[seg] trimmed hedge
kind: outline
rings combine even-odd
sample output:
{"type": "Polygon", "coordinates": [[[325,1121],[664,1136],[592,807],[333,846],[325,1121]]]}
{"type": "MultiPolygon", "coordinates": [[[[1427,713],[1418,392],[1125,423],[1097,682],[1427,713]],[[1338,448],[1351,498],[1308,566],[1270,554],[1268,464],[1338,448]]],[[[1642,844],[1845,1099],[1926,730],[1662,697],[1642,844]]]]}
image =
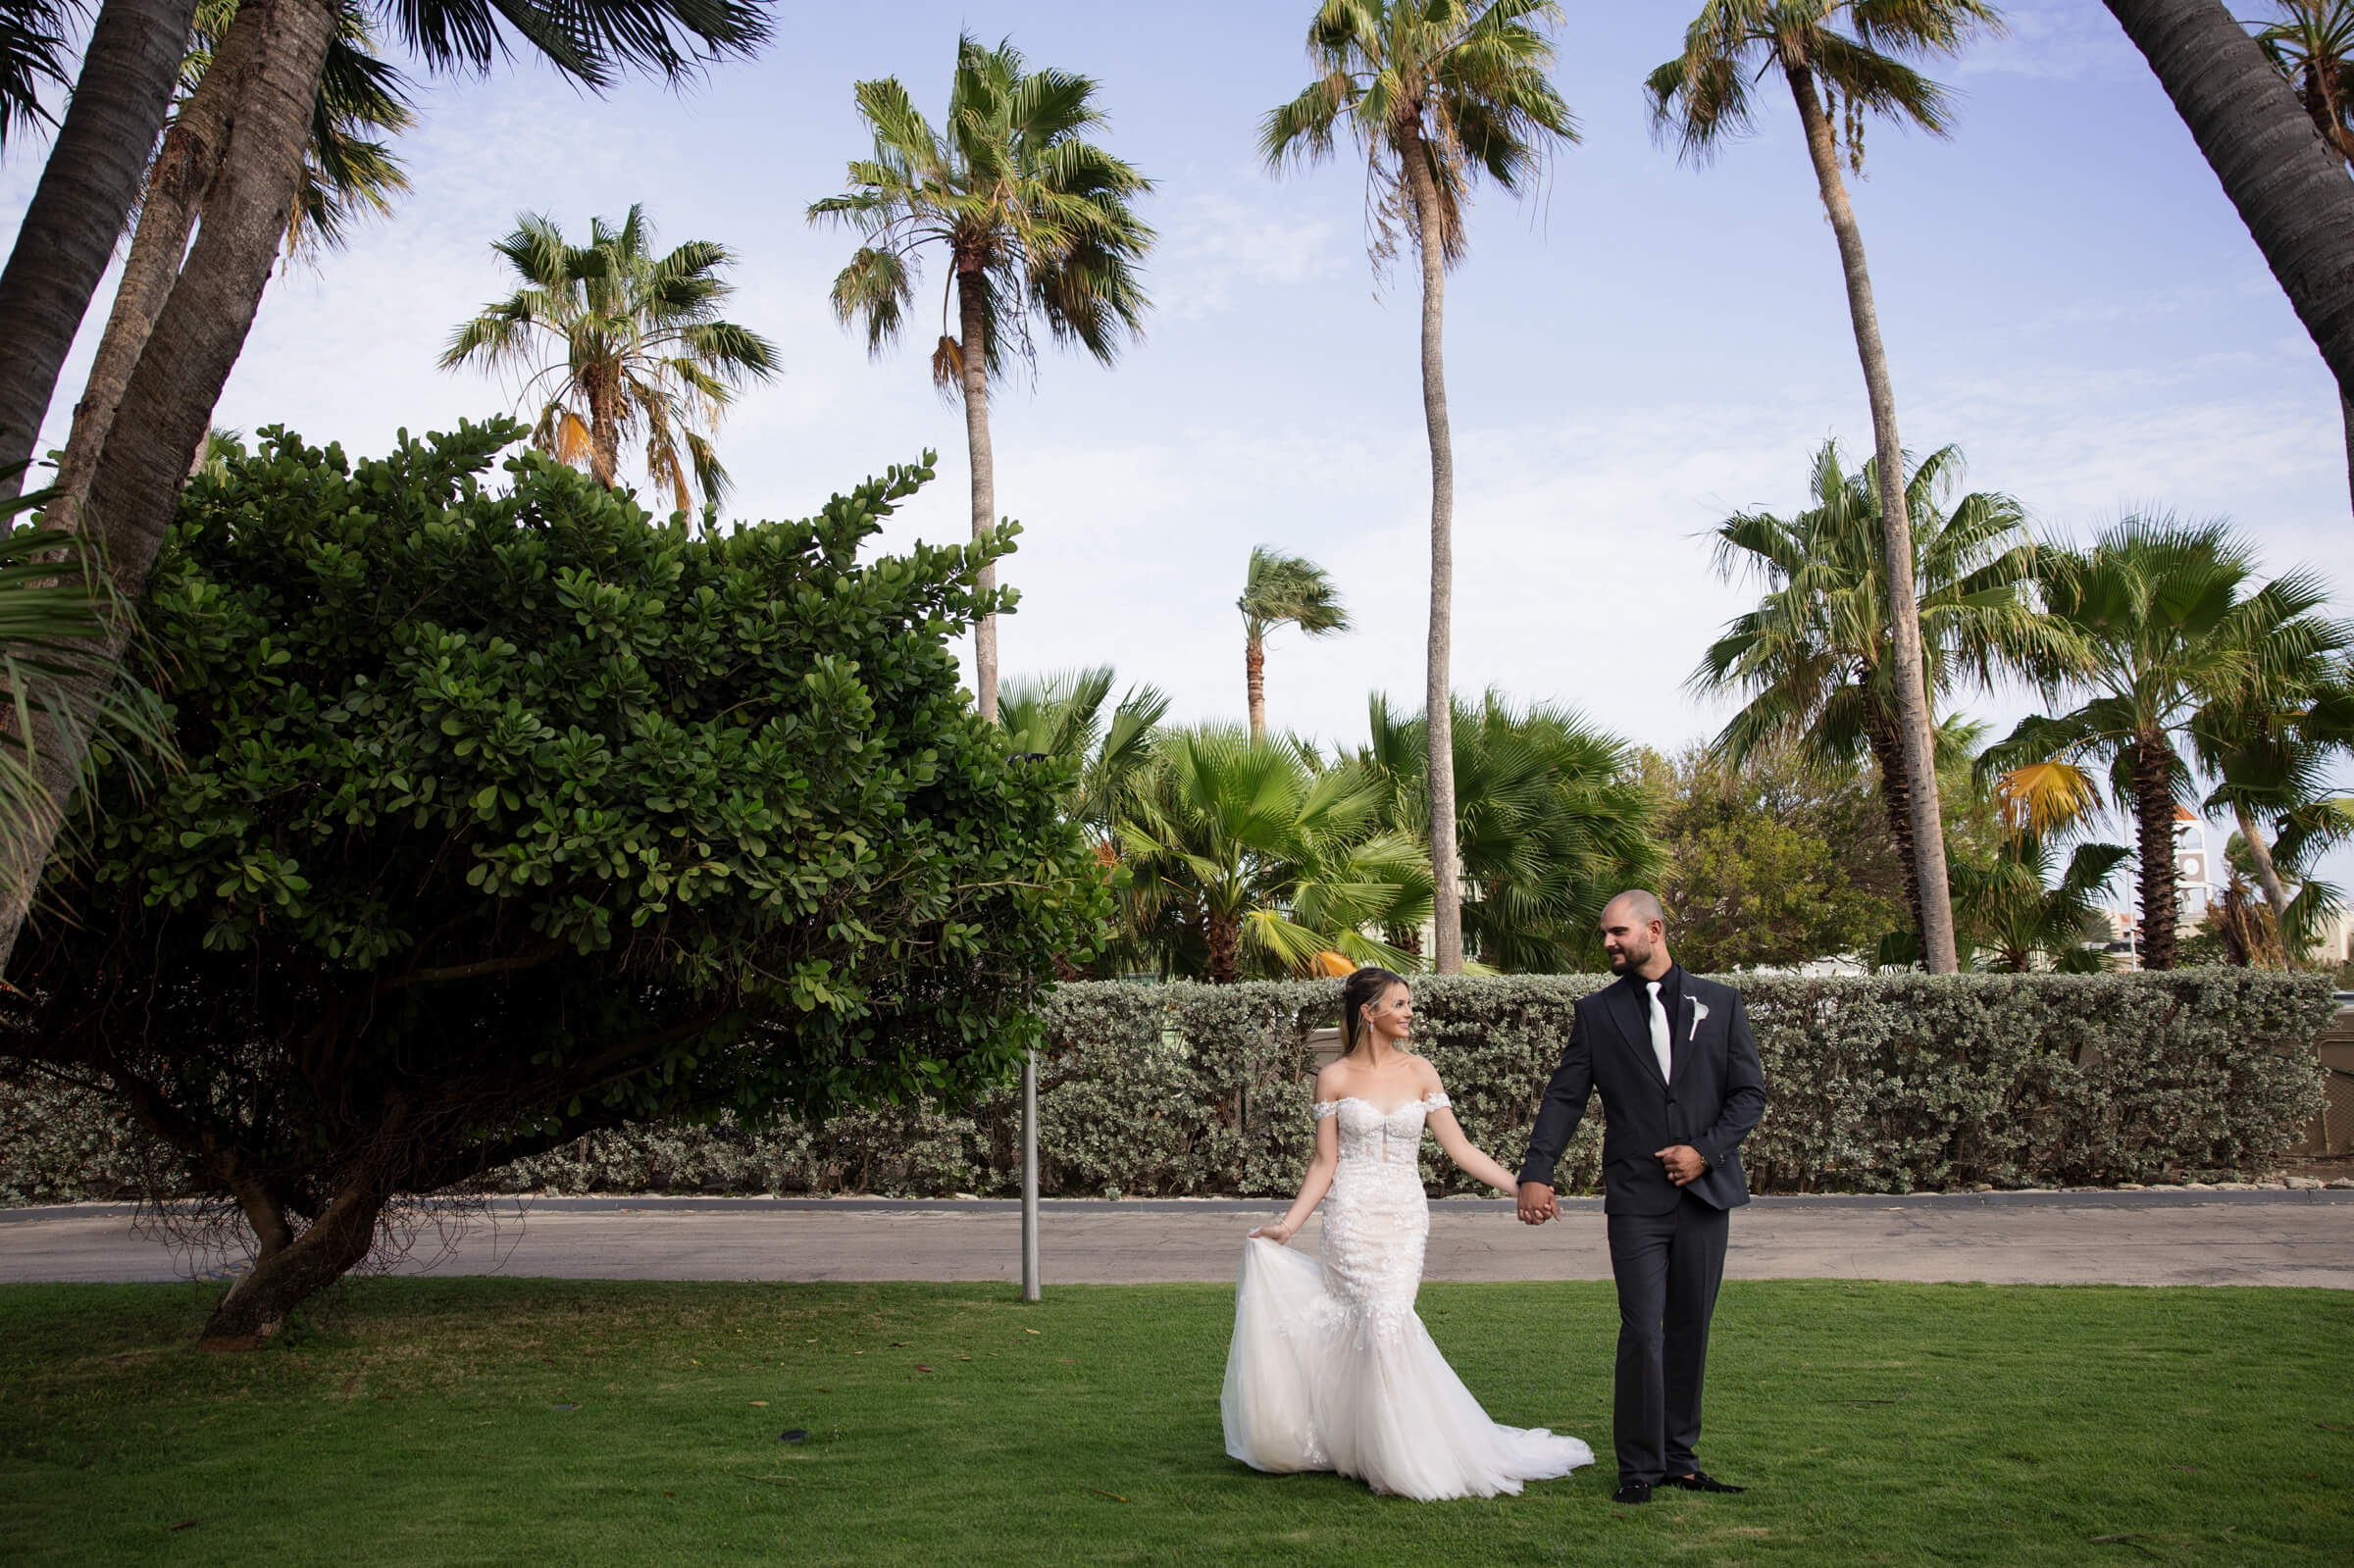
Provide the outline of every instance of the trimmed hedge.
{"type": "MultiPolygon", "coordinates": [[[[2328,978],[2206,967],[2146,976],[1739,978],[1760,1043],[1770,1106],[1743,1154],[1758,1192],[2049,1187],[2219,1178],[2261,1172],[2294,1142],[2322,1099],[2323,1075],[2310,1045],[2333,1011],[2328,978]]],[[[1337,981],[1210,986],[1094,983],[1061,986],[1045,1009],[1050,1048],[1041,1073],[1041,1187],[1056,1195],[1274,1195],[1293,1191],[1311,1142],[1308,1031],[1336,1021],[1337,981]]],[[[819,1127],[656,1126],[597,1135],[494,1174],[495,1190],[870,1192],[895,1195],[1011,1194],[1018,1182],[1016,1094],[999,1090],[964,1116],[909,1107],[843,1115],[819,1127]]],[[[1438,1068],[1469,1136],[1508,1165],[1515,1165],[1576,997],[1609,982],[1593,976],[1417,981],[1416,1040],[1438,1068]]],[[[0,1203],[109,1195],[135,1179],[140,1144],[87,1095],[20,1087],[0,1091],[0,1203]]],[[[1595,1106],[1561,1168],[1563,1188],[1586,1189],[1598,1179],[1601,1115],[1595,1106]]],[[[1425,1170],[1435,1193],[1472,1189],[1427,1143],[1425,1170]]]]}

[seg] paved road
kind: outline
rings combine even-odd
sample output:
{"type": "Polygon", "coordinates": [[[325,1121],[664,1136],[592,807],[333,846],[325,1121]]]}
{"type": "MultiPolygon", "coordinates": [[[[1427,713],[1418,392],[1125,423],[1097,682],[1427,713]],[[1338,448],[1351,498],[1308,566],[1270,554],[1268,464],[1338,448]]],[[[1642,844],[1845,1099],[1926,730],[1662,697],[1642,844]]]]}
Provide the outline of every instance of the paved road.
{"type": "MultiPolygon", "coordinates": [[[[1735,1216],[1728,1273],[1736,1279],[1808,1278],[2012,1284],[2268,1285],[2354,1289],[2354,1191],[2277,1191],[1761,1199],[1735,1216]]],[[[1018,1278],[1018,1212],[1010,1203],[625,1198],[537,1200],[476,1220],[446,1250],[428,1233],[402,1271],[568,1278],[1006,1281],[1018,1278]]],[[[1042,1224],[1043,1266],[1049,1283],[1230,1282],[1245,1232],[1280,1210],[1273,1202],[1049,1202],[1042,1224]]],[[[1561,1222],[1535,1231],[1517,1224],[1508,1202],[1449,1200],[1434,1205],[1427,1278],[1461,1282],[1607,1279],[1609,1271],[1599,1202],[1570,1201],[1561,1222]]],[[[184,1257],[135,1227],[127,1209],[98,1206],[0,1214],[0,1281],[160,1281],[216,1271],[223,1260],[184,1257]]],[[[1314,1222],[1294,1245],[1315,1247],[1314,1222]]]]}

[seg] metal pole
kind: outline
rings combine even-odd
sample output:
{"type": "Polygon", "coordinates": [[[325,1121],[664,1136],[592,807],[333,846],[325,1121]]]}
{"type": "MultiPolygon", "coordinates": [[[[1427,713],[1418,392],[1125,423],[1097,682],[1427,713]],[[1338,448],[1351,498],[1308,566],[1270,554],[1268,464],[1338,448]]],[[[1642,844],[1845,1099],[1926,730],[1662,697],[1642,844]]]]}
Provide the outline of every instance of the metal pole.
{"type": "Polygon", "coordinates": [[[1033,1301],[1041,1300],[1041,1278],[1039,1219],[1037,1059],[1035,1050],[1026,1052],[1022,1070],[1021,1202],[1022,1300],[1033,1301]]]}

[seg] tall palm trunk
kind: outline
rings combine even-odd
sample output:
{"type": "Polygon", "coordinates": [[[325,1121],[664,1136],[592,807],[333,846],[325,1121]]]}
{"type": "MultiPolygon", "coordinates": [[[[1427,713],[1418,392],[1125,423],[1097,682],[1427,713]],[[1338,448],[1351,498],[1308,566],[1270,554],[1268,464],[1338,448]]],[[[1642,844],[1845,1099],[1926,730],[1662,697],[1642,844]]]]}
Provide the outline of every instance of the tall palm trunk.
{"type": "MultiPolygon", "coordinates": [[[[959,264],[957,283],[961,339],[959,356],[970,468],[970,520],[974,537],[979,540],[997,526],[997,512],[994,490],[994,456],[989,424],[987,373],[987,322],[980,268],[959,264]]],[[[975,675],[979,712],[984,719],[994,723],[998,715],[998,655],[997,620],[994,615],[978,618],[975,627],[975,675]]],[[[993,593],[998,581],[994,563],[981,572],[979,582],[982,593],[993,593]]]]}
{"type": "Polygon", "coordinates": [[[268,7],[242,6],[226,32],[202,81],[174,118],[146,182],[130,249],[93,364],[77,409],[57,480],[61,493],[45,519],[53,528],[78,528],[79,514],[128,382],[182,266],[205,196],[219,171],[240,83],[261,48],[269,24],[268,7]]]}
{"type": "Polygon", "coordinates": [[[1457,826],[1457,796],[1452,744],[1451,662],[1454,495],[1452,451],[1443,364],[1444,240],[1438,195],[1420,135],[1418,119],[1409,119],[1404,126],[1401,149],[1416,219],[1422,288],[1420,335],[1421,372],[1432,479],[1430,606],[1426,661],[1426,721],[1432,869],[1434,884],[1432,968],[1440,975],[1460,975],[1464,964],[1457,826]]]}
{"type": "Polygon", "coordinates": [[[2283,967],[2293,970],[2297,967],[2288,939],[2285,924],[2288,896],[2261,828],[2246,804],[2234,803],[2234,813],[2240,833],[2279,936],[2283,967]]]}
{"type": "MultiPolygon", "coordinates": [[[[238,11],[263,18],[257,55],[239,82],[219,171],[205,200],[203,226],[135,366],[90,483],[84,526],[105,544],[107,567],[121,592],[139,597],[174,512],[190,454],[205,436],[219,395],[245,340],[283,235],[299,178],[325,58],[337,21],[335,7],[322,0],[251,0],[238,11]]],[[[104,661],[97,673],[60,682],[58,695],[79,722],[35,761],[38,789],[24,835],[0,844],[0,972],[5,970],[84,755],[77,736],[88,733],[123,649],[125,632],[120,628],[94,651],[104,661]]]]}
{"type": "Polygon", "coordinates": [[[1868,725],[1869,743],[1875,761],[1883,812],[1898,852],[1914,930],[1926,951],[1919,865],[1910,788],[1898,723],[1894,716],[1875,710],[1868,725]]]}
{"type": "Polygon", "coordinates": [[[2128,36],[2148,61],[2345,394],[2354,392],[2354,188],[2337,154],[2323,143],[2305,110],[2223,0],[2105,0],[2128,36]]]}
{"type": "Polygon", "coordinates": [[[1259,635],[1247,636],[1246,662],[1247,702],[1251,736],[1254,740],[1263,740],[1265,735],[1264,670],[1263,643],[1259,635]]]}
{"type": "Polygon", "coordinates": [[[2173,755],[2165,733],[2153,731],[2140,733],[2130,747],[2129,771],[2134,791],[2141,900],[2141,959],[2144,970],[2167,970],[2175,966],[2178,913],[2173,755]]]}
{"type": "Polygon", "coordinates": [[[615,487],[618,476],[620,431],[620,392],[617,368],[599,367],[585,379],[590,416],[590,476],[596,483],[608,489],[615,487]]]}
{"type": "Polygon", "coordinates": [[[2348,473],[2350,500],[2354,500],[2354,397],[2349,397],[2341,392],[2341,419],[2344,434],[2348,473]]]}
{"type": "Polygon", "coordinates": [[[0,496],[20,493],[23,480],[4,471],[30,458],[60,372],[130,212],[187,49],[194,0],[106,0],[95,21],[73,95],[0,278],[0,496]]]}
{"type": "Polygon", "coordinates": [[[1785,61],[1785,71],[1796,101],[1823,202],[1837,240],[1873,426],[1897,711],[1918,868],[1919,909],[1925,966],[1931,974],[1955,974],[1959,969],[1934,760],[1934,738],[1926,696],[1903,457],[1893,392],[1860,231],[1839,172],[1836,144],[1812,73],[1803,63],[1785,61]]]}

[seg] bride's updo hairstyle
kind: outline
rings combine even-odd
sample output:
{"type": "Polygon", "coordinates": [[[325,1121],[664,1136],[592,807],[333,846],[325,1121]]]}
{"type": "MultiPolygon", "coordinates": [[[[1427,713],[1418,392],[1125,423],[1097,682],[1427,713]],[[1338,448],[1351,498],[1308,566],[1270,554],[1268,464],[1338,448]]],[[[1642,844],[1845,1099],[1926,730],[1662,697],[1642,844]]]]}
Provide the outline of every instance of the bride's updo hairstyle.
{"type": "Polygon", "coordinates": [[[1390,987],[1407,984],[1403,977],[1382,968],[1368,967],[1356,970],[1345,982],[1342,990],[1342,1039],[1344,1056],[1354,1054],[1362,1036],[1361,1016],[1364,1008],[1384,995],[1390,987]]]}

